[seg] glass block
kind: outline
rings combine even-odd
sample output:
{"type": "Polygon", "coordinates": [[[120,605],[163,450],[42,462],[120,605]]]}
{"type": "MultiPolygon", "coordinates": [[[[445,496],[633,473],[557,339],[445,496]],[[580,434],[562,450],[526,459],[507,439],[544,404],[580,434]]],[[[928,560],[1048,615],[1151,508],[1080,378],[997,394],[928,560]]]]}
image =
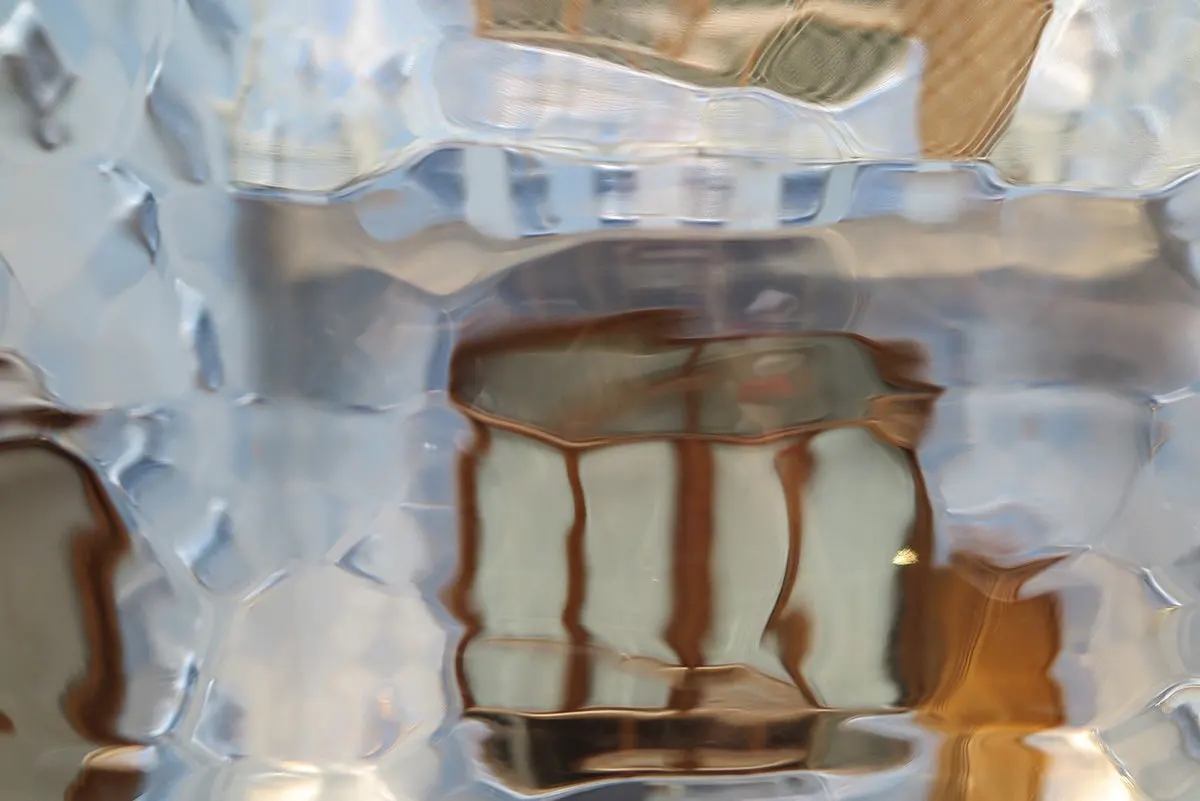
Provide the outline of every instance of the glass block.
{"type": "Polygon", "coordinates": [[[504,801],[534,797],[604,801],[1189,801],[1200,796],[1200,502],[1200,406],[1200,0],[0,0],[0,798],[28,801],[504,801]]]}

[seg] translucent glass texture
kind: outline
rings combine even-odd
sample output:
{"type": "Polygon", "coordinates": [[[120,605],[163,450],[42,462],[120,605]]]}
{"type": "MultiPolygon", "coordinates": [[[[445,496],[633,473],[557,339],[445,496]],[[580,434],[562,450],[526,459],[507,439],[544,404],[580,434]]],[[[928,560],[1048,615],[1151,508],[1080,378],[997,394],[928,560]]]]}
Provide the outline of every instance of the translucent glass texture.
{"type": "Polygon", "coordinates": [[[1200,801],[1200,182],[1200,0],[0,0],[0,801],[499,801],[535,797],[638,801],[1200,801]]]}

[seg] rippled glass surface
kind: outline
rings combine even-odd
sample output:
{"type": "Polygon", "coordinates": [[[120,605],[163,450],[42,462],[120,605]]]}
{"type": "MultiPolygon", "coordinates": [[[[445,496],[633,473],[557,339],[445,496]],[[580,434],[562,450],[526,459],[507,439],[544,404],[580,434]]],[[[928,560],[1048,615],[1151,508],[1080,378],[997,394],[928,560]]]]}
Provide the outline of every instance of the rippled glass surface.
{"type": "Polygon", "coordinates": [[[0,801],[496,801],[540,797],[633,801],[1188,801],[1200,798],[1200,181],[1200,1],[1166,0],[0,0],[0,801]]]}

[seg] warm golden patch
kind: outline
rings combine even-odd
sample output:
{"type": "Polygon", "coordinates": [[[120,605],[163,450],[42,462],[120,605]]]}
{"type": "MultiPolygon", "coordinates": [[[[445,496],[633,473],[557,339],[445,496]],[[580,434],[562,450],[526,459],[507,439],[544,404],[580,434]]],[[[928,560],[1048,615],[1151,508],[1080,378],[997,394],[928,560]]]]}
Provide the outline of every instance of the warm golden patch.
{"type": "Polygon", "coordinates": [[[939,159],[971,159],[985,156],[1007,124],[1028,75],[1040,36],[1052,9],[1048,0],[771,0],[476,0],[479,35],[581,54],[700,85],[714,87],[757,86],[821,106],[845,102],[876,82],[903,57],[906,38],[922,42],[927,52],[918,116],[923,156],[939,159]]]}

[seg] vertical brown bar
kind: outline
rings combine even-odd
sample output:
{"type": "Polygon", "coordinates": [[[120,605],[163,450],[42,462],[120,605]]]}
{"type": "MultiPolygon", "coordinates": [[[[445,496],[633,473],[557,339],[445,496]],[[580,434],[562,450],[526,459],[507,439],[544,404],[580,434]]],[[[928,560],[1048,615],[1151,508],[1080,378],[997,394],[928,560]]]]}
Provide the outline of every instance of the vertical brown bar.
{"type": "Polygon", "coordinates": [[[471,600],[478,567],[479,555],[478,467],[480,458],[489,450],[491,439],[489,429],[482,423],[472,420],[471,424],[474,436],[471,446],[460,456],[458,468],[459,492],[460,539],[459,546],[460,563],[457,577],[450,587],[445,602],[451,614],[463,624],[465,629],[457,650],[455,661],[455,671],[465,709],[469,709],[476,705],[466,675],[464,659],[466,649],[482,628],[482,621],[471,600]]]}
{"type": "MultiPolygon", "coordinates": [[[[683,711],[694,707],[699,699],[693,669],[704,665],[703,644],[711,622],[712,589],[711,564],[713,542],[712,499],[714,476],[713,456],[709,444],[689,437],[700,430],[700,397],[696,389],[690,387],[685,394],[684,434],[674,442],[678,474],[676,522],[673,547],[673,608],[665,636],[666,642],[676,653],[682,666],[686,668],[682,679],[672,692],[669,704],[672,709],[683,711]]],[[[681,372],[684,379],[692,374],[702,352],[702,346],[696,346],[681,372]]]]}
{"type": "Polygon", "coordinates": [[[96,521],[96,527],[76,534],[71,547],[74,578],[79,591],[89,652],[87,674],[77,683],[70,687],[63,701],[65,713],[75,731],[92,743],[104,745],[123,745],[132,742],[117,733],[117,722],[125,703],[125,673],[115,594],[115,575],[119,562],[130,552],[130,539],[122,521],[93,474],[81,461],[54,446],[37,445],[50,448],[69,460],[79,475],[96,521]]]}
{"type": "MultiPolygon", "coordinates": [[[[86,667],[82,676],[68,686],[60,702],[65,721],[88,746],[117,747],[136,744],[119,732],[119,720],[127,699],[123,647],[117,609],[115,579],[118,566],[131,550],[130,535],[95,474],[82,460],[57,445],[40,439],[25,439],[0,444],[0,452],[42,450],[68,463],[77,476],[91,512],[91,523],[70,533],[68,549],[74,598],[79,605],[86,653],[86,667]]],[[[140,795],[145,775],[135,771],[116,771],[84,764],[65,791],[66,801],[129,801],[140,795]],[[87,788],[106,787],[103,796],[87,793],[87,788]]],[[[0,712],[0,735],[21,737],[12,719],[0,712]]],[[[25,536],[35,532],[13,531],[11,536],[25,536]]]]}
{"type": "Polygon", "coordinates": [[[579,710],[586,702],[590,682],[589,637],[582,623],[582,611],[587,591],[586,548],[586,532],[587,514],[585,497],[580,474],[580,453],[576,450],[566,450],[563,455],[574,505],[574,517],[567,537],[566,552],[568,582],[566,599],[561,622],[569,637],[569,651],[564,694],[564,711],[579,710]]]}
{"type": "Polygon", "coordinates": [[[679,473],[677,522],[674,537],[673,581],[675,592],[671,619],[666,634],[667,643],[675,650],[683,667],[694,668],[704,665],[703,640],[710,626],[712,597],[711,577],[712,533],[711,495],[713,484],[713,457],[708,443],[684,439],[674,443],[679,473]]]}
{"type": "Polygon", "coordinates": [[[936,673],[940,659],[934,649],[945,646],[931,635],[929,595],[933,577],[933,514],[923,474],[916,453],[906,450],[906,457],[913,480],[916,506],[907,546],[915,555],[915,562],[901,567],[900,588],[900,615],[896,626],[893,652],[895,669],[903,688],[902,706],[917,707],[926,700],[937,678],[936,673]]]}
{"type": "Polygon", "coordinates": [[[807,647],[809,623],[801,611],[788,612],[787,608],[796,584],[802,547],[802,492],[812,473],[813,464],[810,448],[811,436],[803,436],[776,456],[775,465],[785,500],[788,524],[788,551],[784,577],[780,592],[767,623],[766,632],[775,632],[779,646],[781,663],[805,699],[815,707],[819,705],[801,670],[801,663],[807,647]]]}

